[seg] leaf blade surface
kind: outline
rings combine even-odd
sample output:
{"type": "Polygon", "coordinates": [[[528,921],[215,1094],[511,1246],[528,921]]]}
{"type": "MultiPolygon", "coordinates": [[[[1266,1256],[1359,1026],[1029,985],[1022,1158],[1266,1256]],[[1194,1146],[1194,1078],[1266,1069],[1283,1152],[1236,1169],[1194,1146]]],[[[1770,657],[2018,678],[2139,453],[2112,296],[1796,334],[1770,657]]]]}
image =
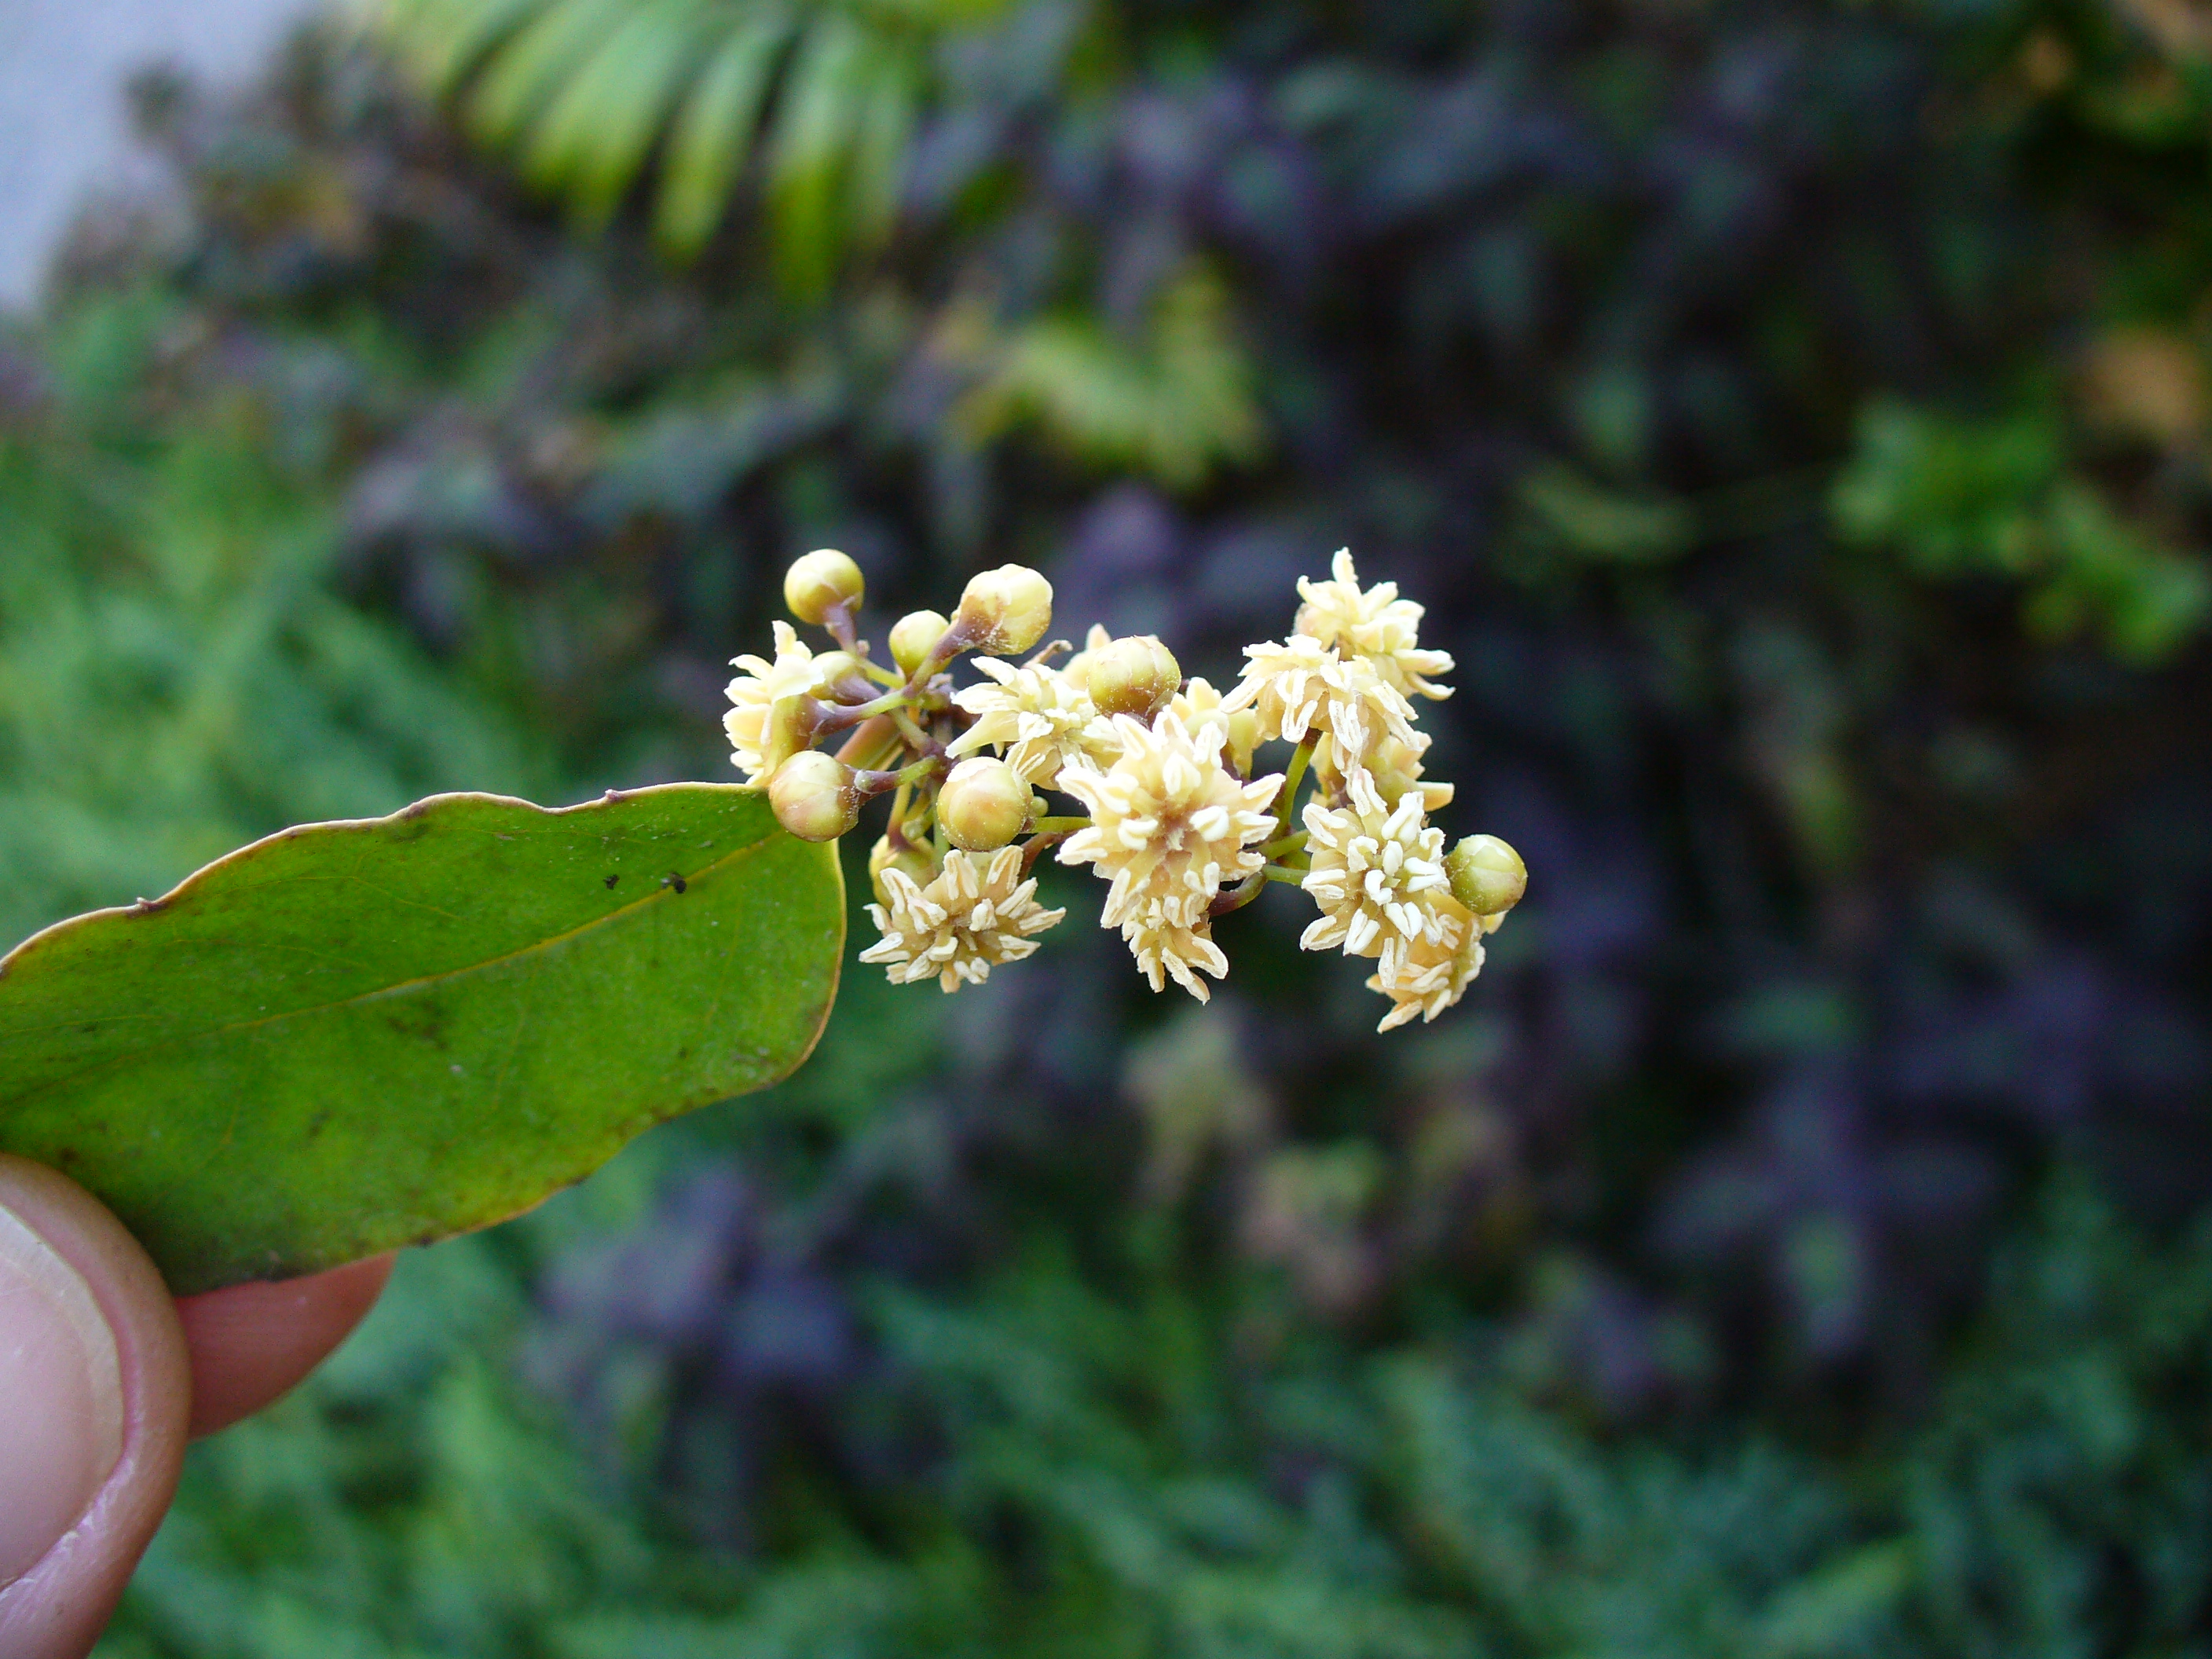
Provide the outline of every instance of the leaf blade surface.
{"type": "Polygon", "coordinates": [[[761,796],[731,786],[674,784],[556,811],[490,795],[436,796],[391,817],[289,830],[207,866],[162,900],[76,918],[36,935],[0,963],[0,1147],[60,1167],[101,1196],[149,1248],[177,1293],[307,1272],[503,1219],[586,1174],[636,1133],[670,1115],[778,1080],[809,1053],[834,997],[842,943],[842,884],[831,853],[781,833],[761,796]]]}

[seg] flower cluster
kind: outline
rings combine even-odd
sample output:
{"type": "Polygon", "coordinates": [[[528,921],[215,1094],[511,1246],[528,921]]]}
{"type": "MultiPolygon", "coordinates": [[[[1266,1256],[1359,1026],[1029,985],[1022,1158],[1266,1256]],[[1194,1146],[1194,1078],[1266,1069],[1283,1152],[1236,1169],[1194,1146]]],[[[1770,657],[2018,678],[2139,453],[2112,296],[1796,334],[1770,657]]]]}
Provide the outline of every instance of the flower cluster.
{"type": "Polygon", "coordinates": [[[1429,817],[1451,802],[1451,785],[1425,778],[1415,701],[1447,697],[1451,657],[1418,643],[1422,610],[1387,582],[1363,589],[1348,550],[1337,554],[1328,581],[1300,579],[1295,627],[1285,639],[1250,646],[1237,684],[1225,690],[1188,678],[1159,639],[1091,631],[1081,652],[1050,641],[1051,588],[1037,572],[1010,564],[974,578],[952,617],[916,611],[890,629],[887,666],[854,632],[865,584],[852,560],[824,549],[793,564],[784,591],[794,616],[827,629],[836,647],[817,653],[778,622],[774,658],[739,657],[726,721],[735,763],[794,835],[826,841],[853,829],[867,799],[890,795],[889,820],[869,859],[878,941],[860,955],[902,984],[934,978],[946,993],[1029,955],[1066,913],[1038,903],[1034,866],[1047,852],[1108,881],[1101,925],[1117,929],[1156,992],[1170,977],[1203,1002],[1229,965],[1212,927],[1273,882],[1298,886],[1319,908],[1300,945],[1371,961],[1368,986],[1390,1002],[1380,1029],[1435,1016],[1456,1002],[1483,963],[1483,940],[1522,896],[1527,876],[1518,854],[1495,836],[1468,836],[1449,851],[1429,817]],[[952,665],[972,652],[981,680],[957,686],[952,665]],[[1263,773],[1255,757],[1270,745],[1288,745],[1285,764],[1263,773]],[[1079,811],[1055,811],[1046,795],[1065,796],[1079,811]]]}

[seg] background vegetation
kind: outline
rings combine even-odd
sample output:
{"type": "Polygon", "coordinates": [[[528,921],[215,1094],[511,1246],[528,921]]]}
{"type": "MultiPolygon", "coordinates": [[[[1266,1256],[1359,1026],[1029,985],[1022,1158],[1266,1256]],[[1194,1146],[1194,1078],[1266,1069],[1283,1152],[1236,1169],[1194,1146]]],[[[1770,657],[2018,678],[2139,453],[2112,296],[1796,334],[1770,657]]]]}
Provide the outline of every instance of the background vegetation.
{"type": "Polygon", "coordinates": [[[512,1229],[412,1257],[365,1335],[301,1396],[207,1446],[106,1650],[111,1656],[761,1654],[2177,1656],[2212,1652],[2212,1240],[2203,1090],[2212,1018],[2206,331],[2212,323],[2212,30],[2181,0],[1453,3],[412,0],[374,44],[310,40],[240,104],[149,85],[143,113],[189,187],[186,214],[91,225],[0,369],[0,847],[9,930],[162,886],[205,854],[293,818],[375,811],[459,784],[555,796],[720,769],[722,662],[763,635],[787,559],[824,543],[860,559],[884,618],[1010,556],[1048,568],[1066,626],[1158,629],[1201,672],[1284,623],[1292,579],[1344,542],[1425,600],[1462,688],[1436,720],[1454,824],[1513,839],[1534,881],[1467,1005],[1412,1041],[1380,1042],[1349,965],[1297,954],[1295,906],[1243,913],[1231,988],[1204,1015],[1142,992],[1106,936],[1070,927],[1025,969],[948,1002],[854,975],[824,1051],[791,1085],[654,1136],[591,1185],[512,1229]]]}

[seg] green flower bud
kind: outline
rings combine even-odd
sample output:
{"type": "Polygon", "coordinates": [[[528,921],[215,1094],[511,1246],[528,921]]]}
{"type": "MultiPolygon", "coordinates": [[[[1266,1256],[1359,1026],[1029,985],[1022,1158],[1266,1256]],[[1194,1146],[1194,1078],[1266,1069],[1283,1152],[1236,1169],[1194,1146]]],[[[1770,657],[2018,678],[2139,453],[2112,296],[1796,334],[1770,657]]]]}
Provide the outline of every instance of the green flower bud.
{"type": "Polygon", "coordinates": [[[1126,714],[1147,722],[1170,701],[1181,686],[1182,676],[1175,657],[1156,636],[1148,635],[1118,638],[1091,655],[1085,685],[1093,704],[1103,715],[1126,714]]]}
{"type": "Polygon", "coordinates": [[[768,787],[770,803],[778,822],[793,835],[814,842],[833,841],[854,827],[862,799],[850,769],[824,751],[810,750],[791,756],[776,770],[768,787]]]}
{"type": "Polygon", "coordinates": [[[841,651],[832,651],[817,655],[814,659],[823,678],[825,690],[847,697],[857,695],[863,700],[876,695],[878,688],[872,686],[862,675],[860,659],[854,655],[841,651]]]}
{"type": "Polygon", "coordinates": [[[863,574],[853,560],[842,552],[823,548],[803,556],[789,567],[784,580],[784,597],[788,610],[802,622],[820,625],[834,607],[857,608],[864,594],[863,574]]]}
{"type": "Polygon", "coordinates": [[[912,842],[896,848],[888,836],[879,837],[870,852],[868,871],[871,885],[878,902],[888,906],[892,902],[883,881],[884,873],[893,867],[901,871],[921,888],[928,886],[939,872],[929,848],[912,842]]]}
{"type": "Polygon", "coordinates": [[[889,636],[889,647],[894,661],[901,671],[911,677],[923,663],[951,624],[948,619],[940,613],[927,609],[908,613],[893,626],[889,636]]]}
{"type": "Polygon", "coordinates": [[[770,706],[763,726],[761,746],[762,767],[759,781],[773,775],[787,759],[809,746],[816,737],[820,718],[820,708],[810,696],[795,695],[779,699],[770,706]]]}
{"type": "Polygon", "coordinates": [[[1002,848],[1013,840],[1030,817],[1030,788],[1005,761],[985,757],[973,757],[959,763],[941,786],[937,804],[938,817],[952,844],[966,851],[982,852],[1002,848]]]}
{"type": "Polygon", "coordinates": [[[1478,835],[1463,838],[1447,856],[1445,865],[1454,897],[1480,917],[1499,915],[1512,908],[1522,898],[1528,884],[1525,862],[1512,847],[1495,836],[1478,835]]]}
{"type": "Polygon", "coordinates": [[[983,655],[1003,656],[1027,651],[1042,638],[1051,623],[1052,589],[1046,579],[1033,568],[1010,563],[977,574],[967,584],[953,624],[960,629],[964,641],[983,655]]]}

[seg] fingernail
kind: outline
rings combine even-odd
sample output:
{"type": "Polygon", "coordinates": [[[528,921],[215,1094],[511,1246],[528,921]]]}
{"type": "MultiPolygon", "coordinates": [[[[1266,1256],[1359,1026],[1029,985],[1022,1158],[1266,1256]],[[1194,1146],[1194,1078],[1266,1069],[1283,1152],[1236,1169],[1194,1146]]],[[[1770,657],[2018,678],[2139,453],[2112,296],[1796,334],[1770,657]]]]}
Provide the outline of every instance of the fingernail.
{"type": "Polygon", "coordinates": [[[25,1574],[77,1522],[121,1456],[124,1403],[115,1338],[87,1282],[67,1261],[8,1210],[0,1207],[0,1588],[25,1574]]]}

